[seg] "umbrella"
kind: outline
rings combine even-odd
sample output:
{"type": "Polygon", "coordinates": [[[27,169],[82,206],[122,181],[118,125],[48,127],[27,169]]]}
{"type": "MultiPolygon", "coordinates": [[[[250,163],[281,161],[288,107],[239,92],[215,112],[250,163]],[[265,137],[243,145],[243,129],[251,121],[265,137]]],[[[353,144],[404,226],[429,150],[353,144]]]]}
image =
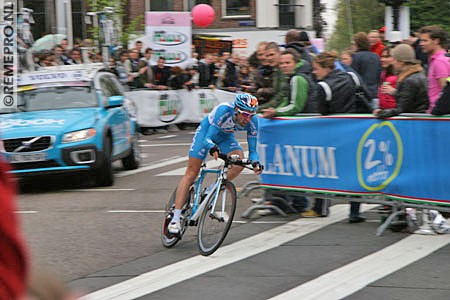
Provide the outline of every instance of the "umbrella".
{"type": "Polygon", "coordinates": [[[66,38],[66,35],[62,34],[48,34],[40,38],[35,41],[35,42],[30,49],[33,52],[44,50],[49,50],[60,43],[62,39],[66,38]]]}

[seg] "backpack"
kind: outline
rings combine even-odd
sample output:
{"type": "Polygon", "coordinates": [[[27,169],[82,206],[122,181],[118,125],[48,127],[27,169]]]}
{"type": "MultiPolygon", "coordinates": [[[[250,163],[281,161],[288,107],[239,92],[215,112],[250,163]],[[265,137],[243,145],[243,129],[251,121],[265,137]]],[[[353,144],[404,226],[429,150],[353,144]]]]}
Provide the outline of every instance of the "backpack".
{"type": "Polygon", "coordinates": [[[355,113],[371,113],[372,111],[371,100],[368,94],[368,93],[362,84],[359,78],[355,73],[351,72],[345,72],[351,76],[356,87],[355,89],[354,100],[354,107],[355,113]]]}
{"type": "MultiPolygon", "coordinates": [[[[370,104],[371,100],[365,88],[361,83],[360,79],[355,73],[351,72],[343,72],[351,77],[355,85],[355,91],[353,96],[353,100],[350,105],[346,107],[345,111],[353,113],[372,113],[372,108],[370,104]]],[[[332,94],[332,90],[326,81],[321,81],[317,84],[322,87],[325,92],[327,101],[331,100],[333,95],[332,94]]]]}

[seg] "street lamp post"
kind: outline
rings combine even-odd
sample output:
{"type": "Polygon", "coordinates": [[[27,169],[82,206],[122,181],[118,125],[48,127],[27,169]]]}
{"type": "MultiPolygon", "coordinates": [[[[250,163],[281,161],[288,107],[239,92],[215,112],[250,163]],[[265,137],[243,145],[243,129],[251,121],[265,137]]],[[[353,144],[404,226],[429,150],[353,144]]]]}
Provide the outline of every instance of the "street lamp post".
{"type": "Polygon", "coordinates": [[[391,34],[396,37],[394,39],[398,39],[397,35],[401,35],[400,30],[399,22],[400,16],[400,7],[401,7],[403,3],[409,2],[409,0],[379,0],[379,2],[383,3],[387,6],[393,7],[392,8],[392,21],[393,29],[391,34]]]}

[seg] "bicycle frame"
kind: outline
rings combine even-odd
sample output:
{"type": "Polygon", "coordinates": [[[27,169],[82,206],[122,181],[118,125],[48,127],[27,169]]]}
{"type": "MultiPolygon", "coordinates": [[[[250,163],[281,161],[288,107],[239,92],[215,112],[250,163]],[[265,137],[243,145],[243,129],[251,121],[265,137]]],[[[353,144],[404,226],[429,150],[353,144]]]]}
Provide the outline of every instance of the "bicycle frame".
{"type": "Polygon", "coordinates": [[[210,198],[214,195],[214,208],[216,203],[222,182],[227,179],[228,166],[224,166],[216,170],[214,169],[206,169],[206,164],[203,164],[198,180],[194,183],[195,193],[191,214],[189,219],[189,223],[190,221],[196,222],[199,218],[210,198]],[[218,174],[218,176],[211,191],[202,202],[199,206],[200,201],[202,184],[205,177],[208,173],[218,174]]]}

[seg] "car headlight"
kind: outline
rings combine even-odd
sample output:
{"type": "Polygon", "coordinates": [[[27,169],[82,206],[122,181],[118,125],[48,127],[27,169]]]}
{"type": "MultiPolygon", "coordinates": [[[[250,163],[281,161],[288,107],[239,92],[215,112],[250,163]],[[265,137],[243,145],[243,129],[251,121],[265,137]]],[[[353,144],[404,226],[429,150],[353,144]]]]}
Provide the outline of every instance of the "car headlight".
{"type": "Polygon", "coordinates": [[[90,138],[96,135],[96,131],[94,128],[90,128],[88,129],[87,129],[71,132],[64,135],[62,139],[62,143],[68,143],[82,141],[90,138]]]}

